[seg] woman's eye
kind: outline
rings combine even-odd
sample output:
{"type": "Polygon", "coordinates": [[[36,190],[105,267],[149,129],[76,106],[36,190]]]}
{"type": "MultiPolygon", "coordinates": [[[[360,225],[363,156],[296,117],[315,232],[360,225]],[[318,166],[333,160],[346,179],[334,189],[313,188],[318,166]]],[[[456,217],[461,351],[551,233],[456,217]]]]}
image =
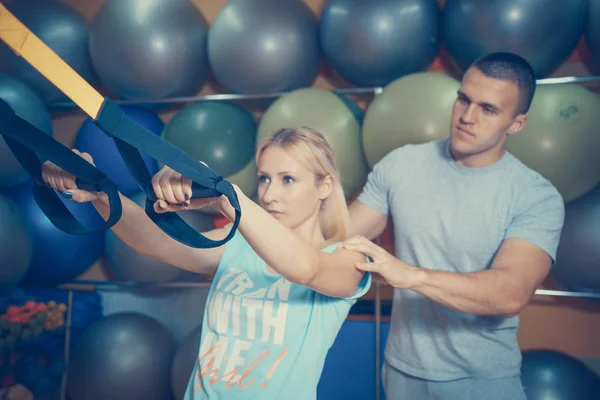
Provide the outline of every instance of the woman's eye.
{"type": "Polygon", "coordinates": [[[259,176],[258,180],[260,184],[261,183],[267,183],[269,182],[269,178],[265,176],[259,176]]]}
{"type": "Polygon", "coordinates": [[[293,178],[289,176],[285,176],[283,179],[283,182],[286,183],[290,183],[294,182],[294,178],[293,178]]]}

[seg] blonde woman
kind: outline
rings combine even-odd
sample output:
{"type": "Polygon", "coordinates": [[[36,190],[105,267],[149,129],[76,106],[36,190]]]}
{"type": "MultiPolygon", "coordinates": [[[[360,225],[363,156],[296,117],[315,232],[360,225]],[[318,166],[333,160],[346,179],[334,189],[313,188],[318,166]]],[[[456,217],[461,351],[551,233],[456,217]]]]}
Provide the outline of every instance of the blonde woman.
{"type": "MultiPolygon", "coordinates": [[[[205,310],[198,357],[185,394],[185,400],[212,399],[314,399],[326,355],[353,303],[369,289],[372,278],[354,266],[365,261],[365,255],[336,246],[347,237],[349,220],[345,199],[331,148],[321,134],[308,128],[280,130],[260,144],[256,154],[259,178],[259,206],[236,188],[242,212],[238,233],[223,246],[211,249],[195,249],[174,241],[152,223],[141,208],[122,196],[124,216],[112,229],[119,237],[139,252],[194,272],[214,275],[205,310]]],[[[153,186],[158,199],[154,207],[159,213],[204,207],[208,203],[233,221],[234,213],[227,199],[191,199],[191,181],[166,166],[153,177],[153,186]]],[[[53,165],[47,165],[43,171],[46,182],[76,201],[91,201],[102,215],[108,216],[108,204],[104,195],[77,190],[72,177],[53,165]]],[[[226,229],[218,229],[204,234],[214,239],[224,238],[226,229]]]]}

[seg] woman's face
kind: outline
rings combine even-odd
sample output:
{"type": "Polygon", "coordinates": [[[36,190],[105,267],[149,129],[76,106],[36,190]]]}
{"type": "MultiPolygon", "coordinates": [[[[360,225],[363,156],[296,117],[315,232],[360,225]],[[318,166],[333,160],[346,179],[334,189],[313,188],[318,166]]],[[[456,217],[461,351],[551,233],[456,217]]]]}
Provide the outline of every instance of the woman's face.
{"type": "Polygon", "coordinates": [[[294,229],[306,222],[312,217],[317,217],[322,199],[328,194],[326,184],[317,186],[314,173],[306,168],[284,150],[273,146],[264,150],[260,157],[258,164],[258,198],[261,206],[288,228],[294,229]]]}

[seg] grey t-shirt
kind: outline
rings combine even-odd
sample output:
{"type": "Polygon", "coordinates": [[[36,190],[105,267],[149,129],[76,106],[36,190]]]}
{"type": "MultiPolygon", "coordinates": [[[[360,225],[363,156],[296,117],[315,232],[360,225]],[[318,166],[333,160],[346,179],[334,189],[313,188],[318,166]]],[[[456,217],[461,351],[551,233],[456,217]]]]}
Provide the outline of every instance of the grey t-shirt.
{"type": "MultiPolygon", "coordinates": [[[[385,214],[391,214],[394,226],[396,256],[407,263],[422,268],[460,273],[468,273],[488,269],[504,239],[519,238],[537,245],[554,259],[564,220],[564,203],[562,197],[551,183],[507,152],[498,162],[484,168],[469,168],[457,164],[449,152],[449,139],[416,145],[406,145],[391,152],[375,165],[358,200],[373,209],[385,214]]],[[[504,377],[520,374],[521,355],[517,340],[519,317],[476,316],[451,309],[411,290],[395,289],[390,330],[385,353],[386,360],[394,367],[408,374],[430,380],[450,380],[468,377],[504,377]]]]}

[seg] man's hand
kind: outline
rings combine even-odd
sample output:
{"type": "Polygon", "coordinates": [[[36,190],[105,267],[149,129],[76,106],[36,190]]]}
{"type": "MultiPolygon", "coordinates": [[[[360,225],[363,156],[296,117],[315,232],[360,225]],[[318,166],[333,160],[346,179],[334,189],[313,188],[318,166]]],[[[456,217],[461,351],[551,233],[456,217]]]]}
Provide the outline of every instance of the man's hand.
{"type": "Polygon", "coordinates": [[[359,270],[371,272],[375,278],[382,278],[384,282],[395,288],[405,289],[410,288],[418,282],[421,270],[420,269],[409,265],[392,255],[384,249],[366,238],[362,236],[356,236],[343,242],[341,247],[362,253],[371,258],[372,262],[364,262],[356,263],[355,266],[359,270]]]}

